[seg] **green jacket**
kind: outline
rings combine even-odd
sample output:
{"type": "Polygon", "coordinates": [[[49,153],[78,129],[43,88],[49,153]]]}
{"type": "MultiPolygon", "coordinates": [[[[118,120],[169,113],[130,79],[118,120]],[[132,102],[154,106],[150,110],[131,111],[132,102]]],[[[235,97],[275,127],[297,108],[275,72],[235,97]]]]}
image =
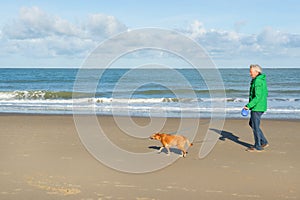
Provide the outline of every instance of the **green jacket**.
{"type": "Polygon", "coordinates": [[[249,103],[245,106],[247,107],[251,110],[254,111],[265,112],[267,109],[267,99],[268,93],[266,79],[266,75],[264,74],[260,74],[262,75],[259,75],[251,81],[249,99],[249,103]]]}

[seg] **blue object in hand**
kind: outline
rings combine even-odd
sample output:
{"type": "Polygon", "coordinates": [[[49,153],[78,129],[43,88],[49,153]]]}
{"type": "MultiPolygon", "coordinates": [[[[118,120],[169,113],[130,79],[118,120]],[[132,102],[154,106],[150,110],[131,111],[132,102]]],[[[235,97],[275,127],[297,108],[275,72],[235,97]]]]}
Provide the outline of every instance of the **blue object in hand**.
{"type": "Polygon", "coordinates": [[[243,108],[241,112],[241,115],[244,116],[248,116],[249,112],[249,110],[243,108]]]}

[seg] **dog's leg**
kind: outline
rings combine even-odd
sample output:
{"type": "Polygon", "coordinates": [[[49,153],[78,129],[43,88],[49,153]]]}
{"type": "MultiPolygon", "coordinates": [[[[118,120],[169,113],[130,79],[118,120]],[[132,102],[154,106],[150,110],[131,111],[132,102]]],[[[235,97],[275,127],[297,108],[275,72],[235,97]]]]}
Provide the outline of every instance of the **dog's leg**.
{"type": "Polygon", "coordinates": [[[182,154],[181,153],[180,157],[186,157],[186,152],[187,151],[181,150],[182,154]]]}
{"type": "Polygon", "coordinates": [[[170,153],[170,150],[168,146],[164,147],[167,149],[167,154],[169,157],[170,153]]]}
{"type": "Polygon", "coordinates": [[[163,145],[162,148],[161,146],[158,152],[158,153],[162,153],[161,152],[164,147],[163,145]]]}
{"type": "Polygon", "coordinates": [[[177,147],[180,151],[181,150],[182,155],[181,153],[180,157],[186,157],[186,152],[183,144],[183,147],[182,145],[178,145],[177,147]]]}
{"type": "Polygon", "coordinates": [[[182,156],[185,157],[186,157],[186,151],[182,151],[182,156]]]}

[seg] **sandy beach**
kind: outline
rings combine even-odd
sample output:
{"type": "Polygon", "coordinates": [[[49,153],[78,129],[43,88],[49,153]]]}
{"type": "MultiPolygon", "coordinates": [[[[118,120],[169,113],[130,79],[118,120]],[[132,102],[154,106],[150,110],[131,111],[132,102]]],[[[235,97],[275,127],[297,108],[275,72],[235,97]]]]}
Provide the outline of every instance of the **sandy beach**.
{"type": "MultiPolygon", "coordinates": [[[[246,147],[253,143],[253,136],[247,119],[226,119],[223,130],[219,130],[220,138],[211,153],[203,159],[199,159],[198,154],[204,135],[203,130],[207,129],[209,119],[201,119],[198,133],[186,158],[181,158],[171,165],[155,172],[138,174],[123,173],[110,168],[102,164],[91,155],[80,141],[73,119],[72,115],[16,115],[9,114],[0,116],[0,199],[84,199],[88,200],[111,199],[135,199],[139,200],[162,199],[260,199],[265,200],[272,199],[300,199],[300,146],[300,125],[299,121],[287,120],[262,120],[262,128],[271,145],[264,152],[258,153],[245,152],[246,147]]],[[[117,145],[132,152],[147,152],[158,151],[152,146],[160,146],[159,142],[146,139],[138,139],[124,135],[115,123],[112,117],[99,115],[98,119],[103,127],[111,133],[108,137],[117,145]]],[[[166,132],[176,129],[180,119],[170,118],[166,123],[162,131],[166,132]]],[[[134,118],[135,122],[142,125],[149,123],[149,118],[134,118]]]]}

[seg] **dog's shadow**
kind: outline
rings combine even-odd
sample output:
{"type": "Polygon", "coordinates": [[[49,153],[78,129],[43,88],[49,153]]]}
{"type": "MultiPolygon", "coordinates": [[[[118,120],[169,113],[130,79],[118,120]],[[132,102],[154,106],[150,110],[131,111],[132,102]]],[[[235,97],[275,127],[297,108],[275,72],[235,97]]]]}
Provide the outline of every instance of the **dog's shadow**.
{"type": "MultiPolygon", "coordinates": [[[[182,151],[176,148],[174,148],[170,147],[169,150],[170,148],[170,153],[174,153],[180,155],[182,155],[182,151]]],[[[158,154],[159,152],[158,152],[161,147],[159,146],[150,146],[147,148],[152,149],[158,150],[157,151],[158,154]]],[[[163,148],[161,152],[160,153],[164,153],[167,154],[168,152],[166,148],[163,148]]],[[[186,153],[188,153],[187,151],[186,153]]]]}
{"type": "Polygon", "coordinates": [[[248,148],[252,147],[252,145],[250,144],[239,140],[239,137],[230,132],[229,132],[222,130],[221,130],[210,128],[210,130],[211,130],[219,134],[220,134],[219,140],[225,141],[227,139],[232,141],[240,145],[248,148]]]}

